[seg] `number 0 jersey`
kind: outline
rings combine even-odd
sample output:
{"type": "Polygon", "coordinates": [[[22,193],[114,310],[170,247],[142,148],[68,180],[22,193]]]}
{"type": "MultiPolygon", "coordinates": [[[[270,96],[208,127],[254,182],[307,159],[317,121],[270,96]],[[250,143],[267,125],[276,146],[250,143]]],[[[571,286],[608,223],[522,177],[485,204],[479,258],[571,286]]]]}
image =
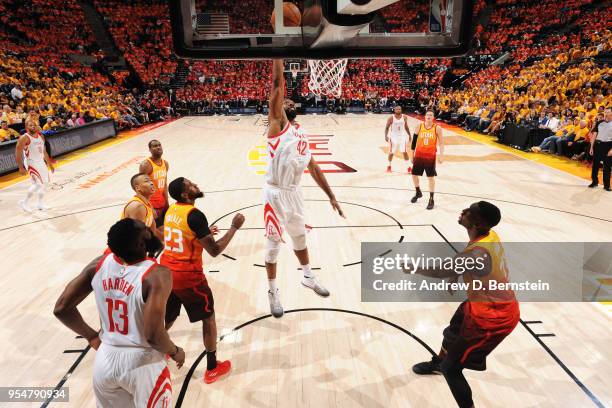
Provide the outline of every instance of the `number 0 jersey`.
{"type": "Polygon", "coordinates": [[[157,264],[155,260],[147,259],[135,264],[129,265],[124,264],[109,251],[101,260],[96,269],[96,273],[91,282],[101,323],[101,332],[100,336],[102,343],[114,346],[125,347],[138,347],[149,348],[144,329],[144,304],[142,289],[142,283],[149,271],[157,264]]]}
{"type": "Polygon", "coordinates": [[[415,141],[412,142],[416,145],[414,154],[415,158],[422,158],[428,160],[435,159],[437,151],[437,126],[435,123],[431,128],[427,128],[424,123],[421,123],[418,131],[415,136],[415,141]]]}

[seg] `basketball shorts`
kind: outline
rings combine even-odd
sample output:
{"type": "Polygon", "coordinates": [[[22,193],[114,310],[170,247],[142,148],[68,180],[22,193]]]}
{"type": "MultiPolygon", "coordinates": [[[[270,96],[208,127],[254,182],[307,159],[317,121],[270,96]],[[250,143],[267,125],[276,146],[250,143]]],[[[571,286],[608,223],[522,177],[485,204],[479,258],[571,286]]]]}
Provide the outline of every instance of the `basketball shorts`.
{"type": "Polygon", "coordinates": [[[40,163],[32,162],[33,163],[28,163],[27,168],[28,173],[31,179],[33,184],[45,185],[49,183],[49,171],[47,166],[45,162],[40,163]]]}
{"type": "Polygon", "coordinates": [[[165,356],[154,349],[146,349],[134,347],[122,347],[112,346],[102,343],[95,356],[93,380],[93,385],[97,408],[118,407],[131,407],[136,408],[147,407],[166,408],[172,406],[172,387],[170,374],[165,356]]]}
{"type": "Polygon", "coordinates": [[[283,189],[272,186],[266,184],[263,189],[264,201],[264,215],[265,235],[270,239],[277,241],[282,241],[284,230],[291,237],[305,235],[307,231],[304,214],[304,204],[302,195],[300,191],[296,189],[283,189]]]}
{"type": "Polygon", "coordinates": [[[174,321],[180,314],[181,305],[184,307],[191,323],[201,321],[210,317],[214,312],[214,298],[211,290],[204,276],[201,282],[191,287],[176,289],[173,288],[166,305],[166,322],[174,321]]]}
{"type": "Polygon", "coordinates": [[[517,309],[515,313],[507,319],[503,319],[503,324],[496,324],[492,319],[492,324],[486,328],[479,324],[466,312],[467,302],[462,302],[451,319],[449,326],[444,329],[442,347],[447,353],[441,364],[450,367],[455,365],[459,365],[464,368],[473,370],[482,371],[486,370],[486,358],[514,329],[518,323],[520,317],[517,309]]]}
{"type": "Polygon", "coordinates": [[[408,138],[405,136],[395,137],[391,136],[389,140],[390,140],[390,149],[389,154],[393,153],[393,154],[398,152],[403,153],[407,153],[408,151],[408,138]]]}
{"type": "Polygon", "coordinates": [[[421,176],[425,173],[427,177],[433,177],[437,176],[436,167],[436,160],[435,156],[431,158],[429,157],[423,158],[425,157],[419,157],[417,156],[413,158],[412,175],[421,176]]]}

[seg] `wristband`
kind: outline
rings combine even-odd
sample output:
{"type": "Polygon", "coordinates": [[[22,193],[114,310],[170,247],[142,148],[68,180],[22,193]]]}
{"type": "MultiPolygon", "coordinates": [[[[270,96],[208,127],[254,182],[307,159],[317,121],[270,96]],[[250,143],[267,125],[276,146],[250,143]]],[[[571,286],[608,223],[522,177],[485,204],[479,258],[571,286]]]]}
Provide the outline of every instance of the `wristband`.
{"type": "Polygon", "coordinates": [[[172,358],[179,352],[179,347],[175,345],[176,349],[174,353],[168,355],[172,358]]]}

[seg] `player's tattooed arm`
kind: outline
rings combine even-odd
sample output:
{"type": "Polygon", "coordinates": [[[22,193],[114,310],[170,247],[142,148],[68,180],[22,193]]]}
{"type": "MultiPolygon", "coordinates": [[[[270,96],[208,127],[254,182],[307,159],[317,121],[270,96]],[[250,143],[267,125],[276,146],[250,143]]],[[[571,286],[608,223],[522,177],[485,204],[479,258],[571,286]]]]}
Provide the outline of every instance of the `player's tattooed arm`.
{"type": "Polygon", "coordinates": [[[72,280],[66,287],[56,302],[53,313],[62,323],[79,335],[86,339],[93,348],[97,350],[100,343],[98,332],[86,323],[76,307],[92,292],[91,281],[96,271],[96,268],[103,256],[100,256],[91,261],[82,271],[79,275],[72,280]]]}
{"type": "Polygon", "coordinates": [[[237,230],[241,228],[245,220],[245,218],[240,212],[233,217],[230,229],[226,233],[225,235],[218,240],[215,240],[214,236],[219,229],[215,230],[214,226],[210,228],[211,233],[199,239],[200,242],[209,255],[215,257],[221,254],[229,244],[237,230]]]}
{"type": "Polygon", "coordinates": [[[147,160],[144,160],[144,161],[140,163],[139,169],[139,173],[146,174],[151,174],[153,170],[151,163],[147,160]]]}
{"type": "Polygon", "coordinates": [[[335,196],[328,183],[325,176],[316,161],[311,156],[308,166],[309,172],[312,177],[319,187],[323,190],[330,200],[330,205],[331,203],[333,209],[338,212],[338,214],[344,218],[346,218],[340,206],[335,197],[335,196]]]}

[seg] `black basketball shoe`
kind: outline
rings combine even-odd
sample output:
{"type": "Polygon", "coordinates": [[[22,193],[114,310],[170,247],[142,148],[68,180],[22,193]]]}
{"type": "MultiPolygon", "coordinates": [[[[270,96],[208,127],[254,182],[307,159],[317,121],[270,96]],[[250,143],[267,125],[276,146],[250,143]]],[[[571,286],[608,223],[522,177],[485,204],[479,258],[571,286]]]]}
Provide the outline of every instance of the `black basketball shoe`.
{"type": "Polygon", "coordinates": [[[430,361],[418,363],[413,366],[412,369],[415,374],[422,375],[442,374],[440,366],[441,361],[438,356],[434,356],[430,361]]]}

